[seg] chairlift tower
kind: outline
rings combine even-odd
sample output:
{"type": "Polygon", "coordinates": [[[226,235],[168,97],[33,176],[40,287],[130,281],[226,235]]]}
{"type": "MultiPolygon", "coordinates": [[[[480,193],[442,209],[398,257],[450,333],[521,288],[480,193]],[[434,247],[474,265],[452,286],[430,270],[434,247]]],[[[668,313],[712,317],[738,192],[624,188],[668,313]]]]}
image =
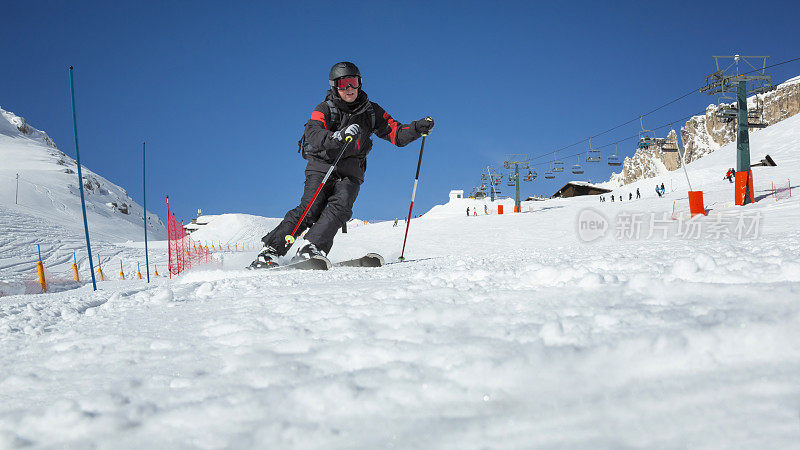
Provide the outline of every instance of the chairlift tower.
{"type": "Polygon", "coordinates": [[[482,180],[488,180],[490,188],[490,199],[493,203],[495,201],[496,195],[495,185],[496,181],[502,179],[503,174],[499,171],[495,169],[488,165],[484,170],[481,175],[482,180]]]}
{"type": "Polygon", "coordinates": [[[521,167],[524,171],[530,168],[528,155],[522,154],[506,154],[506,160],[504,163],[504,168],[510,169],[512,165],[514,166],[515,202],[514,212],[521,212],[520,189],[520,182],[519,171],[521,167]]]}
{"type": "Polygon", "coordinates": [[[706,85],[700,90],[710,95],[715,95],[736,92],[736,135],[737,149],[735,195],[735,205],[745,205],[753,202],[753,179],[750,165],[749,124],[747,105],[747,95],[764,93],[776,89],[771,84],[771,75],[765,74],[767,56],[741,56],[737,54],[732,56],[712,56],[715,60],[717,70],[706,77],[706,85]],[[745,74],[740,72],[740,61],[745,70],[745,74]],[[760,64],[761,68],[757,68],[751,61],[760,64]],[[733,60],[726,67],[729,60],[733,60]]]}

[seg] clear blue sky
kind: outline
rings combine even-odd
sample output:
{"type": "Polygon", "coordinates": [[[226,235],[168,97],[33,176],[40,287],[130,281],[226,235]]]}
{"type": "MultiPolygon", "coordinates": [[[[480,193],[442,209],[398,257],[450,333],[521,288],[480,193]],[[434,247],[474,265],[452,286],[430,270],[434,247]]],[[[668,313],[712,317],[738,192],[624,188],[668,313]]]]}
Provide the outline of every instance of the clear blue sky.
{"type": "MultiPolygon", "coordinates": [[[[209,213],[241,212],[278,217],[297,204],[302,187],[304,162],[296,152],[297,141],[314,106],[324,98],[330,65],[348,59],[360,66],[367,94],[403,123],[431,114],[437,126],[427,141],[417,200],[419,213],[445,201],[450,188],[469,190],[478,183],[481,166],[502,164],[504,153],[541,154],[617,125],[699,86],[714,68],[711,54],[768,54],[773,63],[800,56],[797,24],[800,2],[639,2],[352,2],[7,2],[0,17],[0,106],[27,118],[33,126],[47,131],[63,151],[74,157],[67,67],[74,64],[82,163],[123,187],[141,204],[141,141],[148,142],[148,207],[164,218],[163,196],[168,194],[178,218],[191,218],[198,207],[209,213]]],[[[376,137],[365,182],[355,207],[355,217],[374,219],[402,218],[407,212],[420,140],[400,150],[376,137]]],[[[645,119],[647,127],[655,127],[702,110],[715,99],[697,93],[645,119]]],[[[551,194],[572,176],[563,175],[553,181],[538,180],[523,185],[523,195],[551,194]]],[[[638,132],[636,123],[594,141],[597,147],[638,132]]],[[[604,163],[591,166],[584,176],[595,181],[607,180],[611,169],[604,163]]],[[[800,64],[792,63],[774,69],[776,83],[800,73],[800,64]]],[[[620,155],[632,155],[634,143],[620,144],[620,155]]],[[[583,144],[565,151],[562,156],[583,149],[583,144]]]]}

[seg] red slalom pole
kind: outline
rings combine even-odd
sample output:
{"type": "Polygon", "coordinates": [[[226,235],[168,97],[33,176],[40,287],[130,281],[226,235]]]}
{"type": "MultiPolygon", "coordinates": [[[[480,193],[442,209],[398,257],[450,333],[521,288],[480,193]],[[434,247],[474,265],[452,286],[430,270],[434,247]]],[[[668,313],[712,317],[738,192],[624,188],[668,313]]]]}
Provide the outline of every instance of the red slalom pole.
{"type": "Polygon", "coordinates": [[[291,234],[286,236],[285,239],[288,245],[295,243],[295,234],[303,221],[307,213],[330,176],[341,158],[345,152],[349,143],[353,140],[352,136],[347,135],[345,138],[345,142],[339,154],[336,159],[330,167],[324,177],[318,188],[312,197],[302,214],[301,217],[294,228],[291,234]]]}
{"type": "Polygon", "coordinates": [[[416,172],[412,193],[412,197],[410,205],[409,212],[406,224],[406,229],[401,254],[398,259],[403,262],[404,258],[404,250],[406,245],[407,237],[410,225],[410,221],[412,216],[414,200],[418,184],[419,175],[423,153],[424,147],[425,139],[427,135],[422,135],[422,140],[416,172]]]}

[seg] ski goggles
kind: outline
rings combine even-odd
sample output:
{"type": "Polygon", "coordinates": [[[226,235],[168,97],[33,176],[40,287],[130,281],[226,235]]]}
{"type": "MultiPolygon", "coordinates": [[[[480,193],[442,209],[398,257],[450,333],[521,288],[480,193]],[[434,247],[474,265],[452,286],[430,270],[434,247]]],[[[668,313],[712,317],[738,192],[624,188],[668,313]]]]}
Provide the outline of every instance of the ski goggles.
{"type": "Polygon", "coordinates": [[[360,86],[360,77],[345,77],[341,78],[335,80],[335,85],[338,90],[346,90],[349,86],[357,90],[360,86]]]}

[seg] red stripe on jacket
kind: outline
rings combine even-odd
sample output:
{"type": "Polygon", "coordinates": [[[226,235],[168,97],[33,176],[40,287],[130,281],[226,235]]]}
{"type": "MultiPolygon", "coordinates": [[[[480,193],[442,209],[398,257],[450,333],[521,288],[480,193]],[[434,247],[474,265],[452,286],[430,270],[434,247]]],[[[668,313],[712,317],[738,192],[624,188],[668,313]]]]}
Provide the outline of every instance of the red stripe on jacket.
{"type": "Polygon", "coordinates": [[[311,116],[311,120],[315,120],[320,121],[323,125],[326,130],[327,126],[325,121],[325,117],[323,113],[319,111],[313,111],[311,116]]]}
{"type": "Polygon", "coordinates": [[[398,129],[398,123],[387,113],[389,112],[384,112],[383,117],[387,122],[390,128],[390,142],[396,146],[396,137],[398,129]]]}

